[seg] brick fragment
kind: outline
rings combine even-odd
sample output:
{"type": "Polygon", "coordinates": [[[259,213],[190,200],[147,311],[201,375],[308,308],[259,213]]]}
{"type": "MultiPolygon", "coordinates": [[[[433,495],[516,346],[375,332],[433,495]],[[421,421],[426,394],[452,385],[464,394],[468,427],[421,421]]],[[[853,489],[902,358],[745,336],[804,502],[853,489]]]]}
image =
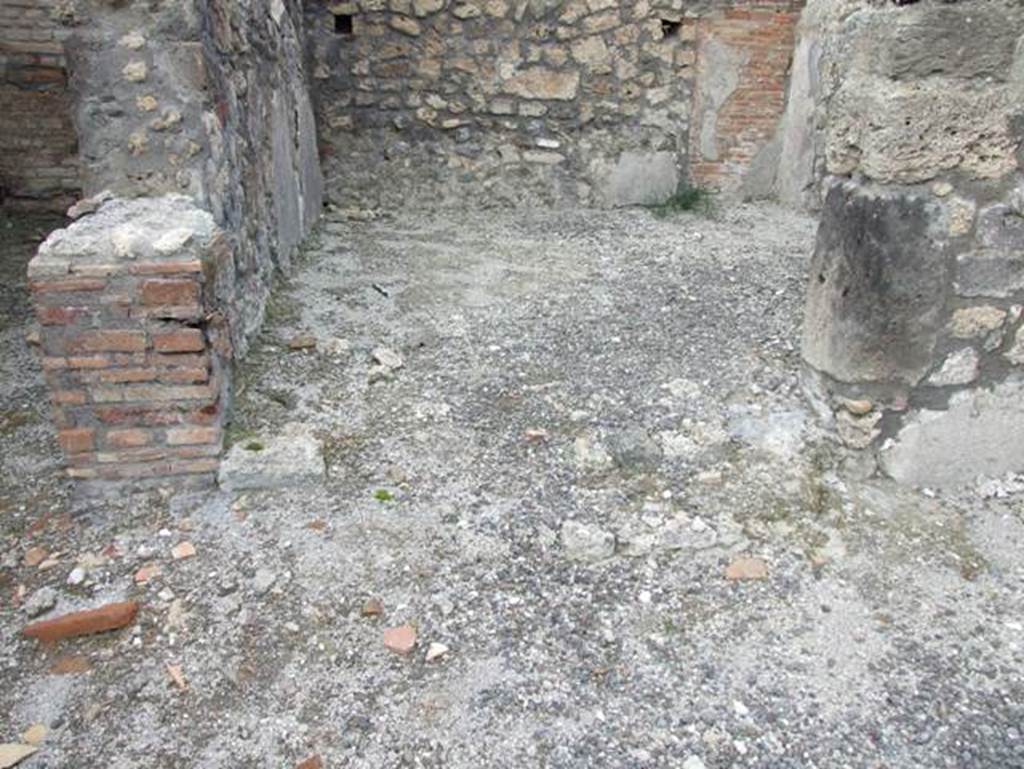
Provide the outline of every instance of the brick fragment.
{"type": "Polygon", "coordinates": [[[415,647],[417,640],[416,630],[410,624],[406,624],[398,627],[390,628],[384,631],[384,645],[390,650],[401,655],[407,655],[411,653],[415,647]]]}
{"type": "Polygon", "coordinates": [[[151,368],[125,368],[100,372],[97,378],[99,382],[110,384],[117,384],[147,382],[157,380],[158,370],[151,368]]]}
{"type": "Polygon", "coordinates": [[[52,643],[68,638],[105,632],[125,627],[134,621],[139,609],[138,603],[133,601],[109,604],[93,609],[71,613],[49,620],[33,623],[25,627],[22,632],[25,637],[35,638],[43,642],[52,643]]]}
{"type": "Polygon", "coordinates": [[[141,429],[122,429],[108,431],[105,437],[108,446],[116,448],[128,448],[144,446],[150,443],[150,433],[141,429]]]}
{"type": "Polygon", "coordinates": [[[172,446],[190,445],[197,444],[212,444],[218,442],[220,438],[220,432],[218,428],[214,427],[196,427],[190,426],[168,429],[166,437],[167,443],[172,446]]]}
{"type": "Polygon", "coordinates": [[[209,380],[210,373],[208,369],[204,367],[189,367],[158,372],[158,380],[163,383],[176,384],[195,384],[204,383],[209,380]]]}
{"type": "Polygon", "coordinates": [[[34,281],[30,284],[31,291],[35,293],[67,293],[100,291],[106,287],[106,280],[81,278],[77,279],[34,281]]]}
{"type": "Polygon", "coordinates": [[[184,306],[197,304],[199,300],[199,285],[195,280],[187,279],[151,279],[143,282],[142,289],[142,299],[144,304],[150,306],[184,306]]]}
{"type": "Polygon", "coordinates": [[[143,331],[121,330],[100,330],[81,333],[68,341],[68,350],[75,352],[143,352],[146,348],[146,335],[143,331]]]}
{"type": "Polygon", "coordinates": [[[768,575],[768,567],[766,562],[762,558],[747,556],[737,556],[729,565],[726,569],[725,574],[726,579],[733,581],[764,580],[768,575]]]}
{"type": "Polygon", "coordinates": [[[57,306],[53,307],[38,307],[36,313],[40,323],[44,325],[70,325],[76,322],[80,318],[90,313],[91,309],[86,307],[72,306],[57,306]]]}
{"type": "Polygon", "coordinates": [[[202,272],[202,263],[198,260],[190,260],[188,261],[156,262],[139,262],[130,266],[129,271],[134,274],[141,275],[169,275],[174,274],[197,273],[202,272]]]}
{"type": "Polygon", "coordinates": [[[68,368],[92,369],[107,368],[113,364],[112,359],[108,356],[99,355],[101,356],[71,356],[66,359],[68,368]]]}
{"type": "Polygon", "coordinates": [[[75,429],[67,429],[59,431],[58,436],[58,441],[65,452],[69,454],[77,454],[92,451],[95,447],[95,430],[91,428],[79,428],[75,429]]]}
{"type": "Polygon", "coordinates": [[[158,352],[170,353],[185,352],[199,352],[205,350],[205,341],[200,330],[192,328],[186,328],[165,332],[158,332],[153,334],[154,349],[158,352]]]}
{"type": "Polygon", "coordinates": [[[87,400],[85,391],[79,390],[58,389],[53,391],[52,396],[53,401],[58,404],[71,405],[83,405],[87,400]]]}

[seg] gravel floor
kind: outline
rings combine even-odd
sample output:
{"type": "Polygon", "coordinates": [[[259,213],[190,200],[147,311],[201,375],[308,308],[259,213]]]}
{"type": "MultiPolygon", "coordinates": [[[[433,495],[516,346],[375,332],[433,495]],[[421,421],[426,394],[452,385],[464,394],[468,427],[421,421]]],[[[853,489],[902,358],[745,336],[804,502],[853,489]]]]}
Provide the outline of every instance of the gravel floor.
{"type": "Polygon", "coordinates": [[[293,767],[314,755],[327,767],[1023,767],[1024,499],[1013,479],[945,495],[900,490],[879,479],[857,480],[849,458],[815,430],[798,389],[797,329],[814,222],[773,207],[738,207],[708,219],[690,216],[659,220],[646,211],[506,212],[416,215],[373,221],[328,220],[272,303],[264,331],[237,376],[232,442],[256,449],[294,428],[322,442],[327,479],[275,491],[177,493],[171,488],[72,506],[59,473],[38,371],[24,342],[26,305],[22,276],[34,230],[2,219],[0,366],[0,741],[16,742],[33,723],[49,732],[25,767],[293,767]],[[45,649],[18,636],[29,608],[56,602],[54,613],[129,597],[144,604],[135,628],[45,649]],[[384,630],[407,623],[416,629],[418,647],[406,657],[384,647],[384,630]],[[403,358],[396,371],[375,369],[373,351],[383,346],[403,358]],[[32,547],[47,551],[46,569],[24,563],[32,547]],[[186,540],[197,555],[174,561],[169,550],[186,540]],[[728,579],[738,559],[760,579],[728,579]],[[160,572],[139,585],[132,576],[150,564],[160,572]],[[290,343],[308,333],[317,346],[293,351],[290,343]],[[438,659],[425,659],[433,643],[448,647],[438,659]]]}

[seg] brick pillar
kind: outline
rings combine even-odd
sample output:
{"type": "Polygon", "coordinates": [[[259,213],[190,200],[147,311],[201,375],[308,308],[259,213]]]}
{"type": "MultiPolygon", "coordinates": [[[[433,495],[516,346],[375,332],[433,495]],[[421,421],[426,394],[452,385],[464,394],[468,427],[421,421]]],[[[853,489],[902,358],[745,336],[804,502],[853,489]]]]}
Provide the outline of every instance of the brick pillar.
{"type": "Polygon", "coordinates": [[[108,201],[95,213],[48,237],[29,266],[30,285],[39,325],[43,366],[52,397],[54,418],[71,477],[84,480],[124,480],[182,478],[209,480],[216,472],[221,445],[227,371],[226,335],[207,320],[213,316],[213,283],[227,243],[208,213],[195,208],[186,197],[108,201]]]}

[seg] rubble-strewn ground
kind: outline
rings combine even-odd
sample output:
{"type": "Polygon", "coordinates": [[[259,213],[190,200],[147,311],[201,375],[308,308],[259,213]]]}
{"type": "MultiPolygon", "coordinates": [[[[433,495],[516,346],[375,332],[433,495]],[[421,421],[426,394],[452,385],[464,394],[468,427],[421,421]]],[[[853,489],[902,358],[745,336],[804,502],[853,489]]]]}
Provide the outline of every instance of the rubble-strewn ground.
{"type": "Polygon", "coordinates": [[[24,339],[28,308],[22,277],[33,227],[0,225],[4,243],[0,340],[0,743],[41,722],[50,732],[24,767],[291,767],[314,753],[329,767],[1008,767],[1024,765],[1024,581],[1022,496],[922,495],[836,471],[843,457],[813,427],[796,385],[799,314],[813,225],[806,219],[768,207],[742,207],[707,218],[654,219],[647,211],[406,215],[376,222],[329,221],[273,304],[264,332],[238,376],[232,441],[254,452],[271,447],[291,422],[323,441],[327,481],[274,491],[175,493],[173,488],[70,508],[45,419],[44,390],[24,339]],[[136,628],[45,649],[18,636],[27,614],[16,600],[22,585],[29,604],[49,585],[62,611],[130,597],[144,603],[136,628]],[[418,649],[404,658],[383,647],[383,629],[409,622],[418,629],[418,649]],[[744,582],[726,580],[725,569],[739,554],[764,559],[768,578],[744,582]],[[370,351],[383,346],[403,357],[397,371],[374,370],[370,351]],[[196,557],[173,561],[169,550],[183,540],[195,544],[196,557]],[[303,333],[316,336],[317,348],[293,352],[288,344],[303,333]],[[33,546],[47,551],[43,569],[23,563],[33,546]],[[132,576],[149,563],[161,571],[142,586],[132,576]],[[450,648],[439,661],[424,661],[432,642],[450,648]],[[166,665],[179,665],[188,691],[173,684],[166,665]],[[361,615],[370,598],[381,600],[381,617],[361,615]],[[81,585],[67,584],[76,563],[87,573],[81,585]]]}

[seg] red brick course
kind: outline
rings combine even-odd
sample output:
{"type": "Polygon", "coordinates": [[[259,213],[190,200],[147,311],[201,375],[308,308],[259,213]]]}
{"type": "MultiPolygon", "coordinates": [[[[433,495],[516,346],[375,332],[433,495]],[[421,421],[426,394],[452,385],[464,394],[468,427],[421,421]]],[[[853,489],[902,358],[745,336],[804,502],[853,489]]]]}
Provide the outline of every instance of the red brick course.
{"type": "Polygon", "coordinates": [[[144,281],[142,287],[142,300],[145,305],[185,306],[197,305],[199,301],[199,284],[194,280],[182,280],[155,279],[144,281]]]}
{"type": "Polygon", "coordinates": [[[187,328],[153,334],[154,349],[158,352],[168,353],[189,352],[199,352],[204,350],[206,346],[202,333],[197,329],[187,328]]]}

